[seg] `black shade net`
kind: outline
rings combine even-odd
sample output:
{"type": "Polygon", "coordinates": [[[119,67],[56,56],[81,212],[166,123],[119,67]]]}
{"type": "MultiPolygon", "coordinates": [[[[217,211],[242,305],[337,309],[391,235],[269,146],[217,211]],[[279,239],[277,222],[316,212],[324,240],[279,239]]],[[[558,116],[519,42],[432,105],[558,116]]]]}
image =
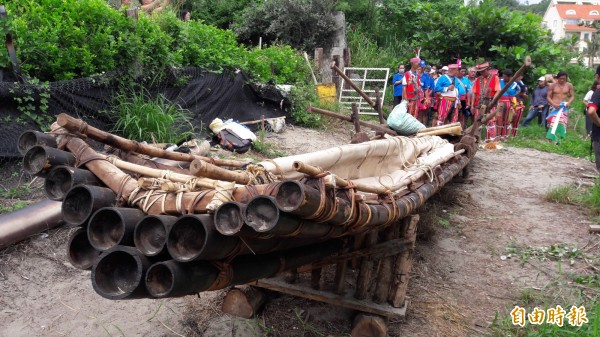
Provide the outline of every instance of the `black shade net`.
{"type": "MultiPolygon", "coordinates": [[[[208,125],[214,118],[231,119],[241,122],[258,120],[262,118],[289,117],[290,103],[273,85],[258,85],[252,82],[248,75],[242,71],[224,71],[220,73],[213,73],[197,68],[185,68],[170,72],[162,82],[143,89],[149,99],[155,98],[159,95],[189,111],[195,131],[202,134],[207,132],[208,125]]],[[[90,125],[109,132],[115,123],[116,115],[112,114],[115,95],[119,94],[115,83],[119,74],[115,72],[94,77],[49,83],[49,96],[46,115],[50,116],[53,121],[59,113],[65,113],[84,120],[90,125]]],[[[17,97],[32,97],[37,101],[32,106],[39,107],[40,86],[10,82],[0,82],[0,157],[7,158],[21,157],[16,148],[17,139],[23,131],[40,128],[31,119],[24,117],[22,111],[23,103],[17,103],[17,97]]]]}

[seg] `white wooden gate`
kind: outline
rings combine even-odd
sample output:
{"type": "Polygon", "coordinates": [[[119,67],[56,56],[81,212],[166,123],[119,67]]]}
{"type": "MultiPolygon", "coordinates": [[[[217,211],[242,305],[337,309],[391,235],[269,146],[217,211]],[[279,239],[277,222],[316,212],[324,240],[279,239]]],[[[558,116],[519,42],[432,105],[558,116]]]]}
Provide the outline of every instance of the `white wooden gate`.
{"type": "MultiPolygon", "coordinates": [[[[345,75],[349,77],[355,85],[361,89],[374,103],[376,100],[375,88],[379,88],[381,96],[381,102],[384,101],[389,75],[389,68],[369,68],[347,67],[344,70],[345,75]]],[[[377,115],[377,113],[368,103],[365,99],[361,96],[342,78],[339,93],[339,103],[350,111],[352,103],[357,103],[360,114],[377,115]]]]}

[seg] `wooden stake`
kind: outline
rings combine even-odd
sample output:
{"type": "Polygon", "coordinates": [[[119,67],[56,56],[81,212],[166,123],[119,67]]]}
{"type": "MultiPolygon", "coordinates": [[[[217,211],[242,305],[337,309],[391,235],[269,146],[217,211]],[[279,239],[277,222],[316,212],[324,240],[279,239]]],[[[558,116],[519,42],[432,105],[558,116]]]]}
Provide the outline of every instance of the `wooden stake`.
{"type": "Polygon", "coordinates": [[[600,233],[600,225],[589,225],[589,232],[592,233],[600,233]]]}
{"type": "Polygon", "coordinates": [[[379,118],[380,124],[385,125],[386,125],[386,120],[385,115],[382,109],[381,93],[378,87],[376,87],[375,90],[376,97],[375,106],[375,110],[377,111],[379,118]]]}
{"type": "MultiPolygon", "coordinates": [[[[352,118],[349,116],[343,115],[330,111],[310,106],[306,109],[310,112],[314,112],[331,117],[337,118],[345,121],[352,122],[352,118]]],[[[364,121],[360,120],[359,119],[359,123],[363,126],[368,127],[376,131],[380,131],[393,136],[398,136],[397,132],[385,126],[364,121]]]]}
{"type": "Polygon", "coordinates": [[[334,281],[334,292],[337,294],[343,295],[345,291],[345,279],[347,268],[348,261],[343,261],[336,264],[336,271],[334,281]]]}
{"type": "MultiPolygon", "coordinates": [[[[367,294],[369,287],[373,270],[373,257],[363,257],[360,261],[360,265],[356,283],[356,289],[354,297],[360,300],[364,300],[367,296],[367,294]]],[[[367,238],[365,242],[365,248],[369,248],[377,243],[378,235],[378,231],[372,231],[367,234],[367,238]]]]}
{"type": "Polygon", "coordinates": [[[387,337],[388,330],[386,321],[382,317],[373,315],[364,314],[360,314],[355,317],[353,324],[353,328],[351,332],[351,337],[387,337]]]}
{"type": "Polygon", "coordinates": [[[322,274],[322,268],[316,268],[311,271],[311,287],[316,290],[321,290],[322,288],[321,276],[322,274]]]}
{"type": "Polygon", "coordinates": [[[222,312],[238,317],[249,319],[255,316],[265,301],[265,295],[263,291],[254,287],[241,285],[233,288],[229,290],[224,299],[222,306],[222,312]]]}
{"type": "Polygon", "coordinates": [[[416,241],[416,232],[419,219],[419,215],[412,215],[403,219],[405,231],[403,236],[412,241],[410,249],[399,254],[396,259],[393,285],[393,289],[390,293],[389,300],[395,308],[403,306],[405,302],[409,278],[412,267],[412,257],[416,241]]]}
{"type": "MultiPolygon", "coordinates": [[[[373,302],[378,303],[382,303],[387,300],[391,285],[392,281],[392,267],[396,257],[386,257],[382,262],[377,279],[375,291],[373,297],[373,302]]],[[[389,241],[397,238],[399,234],[399,224],[397,223],[385,229],[384,241],[389,241]]]]}

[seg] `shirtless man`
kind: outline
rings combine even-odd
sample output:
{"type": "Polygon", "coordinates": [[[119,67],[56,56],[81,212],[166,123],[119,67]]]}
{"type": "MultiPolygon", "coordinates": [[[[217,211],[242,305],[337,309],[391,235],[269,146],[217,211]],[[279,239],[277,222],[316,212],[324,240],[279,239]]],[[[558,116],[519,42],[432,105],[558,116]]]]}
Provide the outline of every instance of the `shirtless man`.
{"type": "Polygon", "coordinates": [[[548,103],[555,109],[560,109],[560,102],[566,102],[565,108],[568,108],[571,104],[574,99],[574,89],[572,84],[566,81],[568,76],[566,72],[562,71],[557,74],[557,82],[550,85],[548,90],[547,99],[548,103]]]}

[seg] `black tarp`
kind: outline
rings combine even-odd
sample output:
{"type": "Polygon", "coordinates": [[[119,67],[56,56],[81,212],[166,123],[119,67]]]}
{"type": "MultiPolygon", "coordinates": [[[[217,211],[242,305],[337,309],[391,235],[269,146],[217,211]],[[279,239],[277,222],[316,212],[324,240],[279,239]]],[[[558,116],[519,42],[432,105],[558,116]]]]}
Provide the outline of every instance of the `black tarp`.
{"type": "MultiPolygon", "coordinates": [[[[221,73],[213,73],[197,68],[186,68],[170,72],[161,83],[142,89],[151,98],[162,95],[168,100],[179,105],[190,112],[196,132],[206,132],[208,124],[215,118],[227,119],[231,118],[241,122],[261,119],[285,116],[289,117],[289,103],[274,86],[254,84],[244,71],[225,71],[221,73]]],[[[63,112],[82,119],[91,125],[107,131],[111,130],[115,117],[111,114],[113,98],[118,93],[117,86],[113,84],[118,74],[114,73],[88,78],[54,82],[49,84],[49,96],[47,114],[53,117],[63,112]]],[[[16,141],[23,131],[37,128],[37,124],[24,117],[15,98],[27,96],[32,96],[39,100],[40,87],[36,85],[7,82],[0,82],[0,157],[16,157],[20,156],[16,149],[16,141]],[[26,90],[34,94],[25,94],[26,90]]]]}

